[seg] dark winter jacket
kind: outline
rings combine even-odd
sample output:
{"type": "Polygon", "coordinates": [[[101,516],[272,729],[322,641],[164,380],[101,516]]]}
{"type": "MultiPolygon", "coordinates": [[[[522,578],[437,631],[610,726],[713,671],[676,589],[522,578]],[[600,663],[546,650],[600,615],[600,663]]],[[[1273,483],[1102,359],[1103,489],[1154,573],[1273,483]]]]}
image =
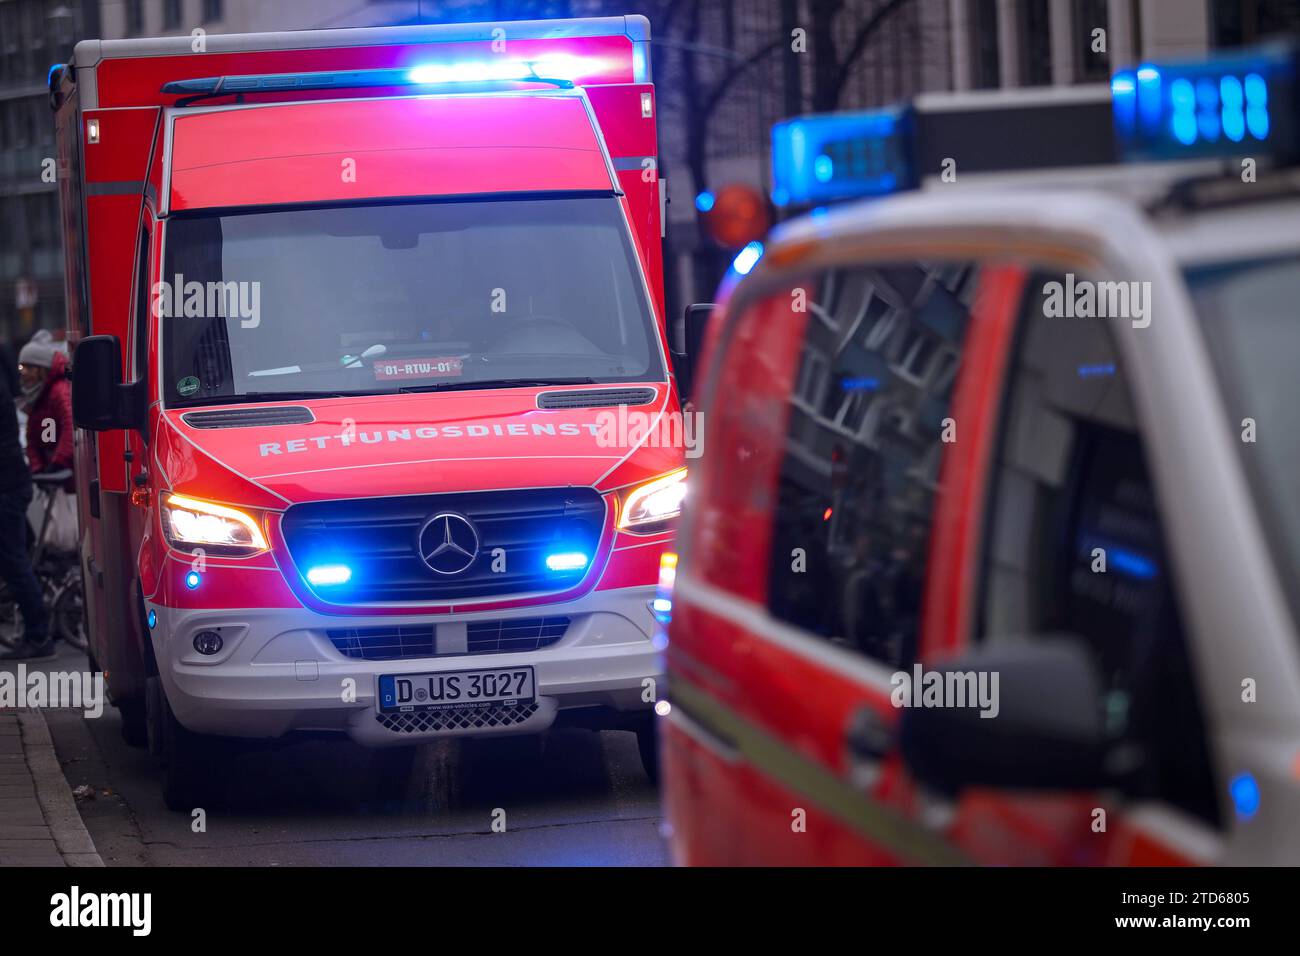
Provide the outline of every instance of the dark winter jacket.
{"type": "MultiPolygon", "coordinates": [[[[30,484],[30,473],[19,438],[19,427],[10,376],[0,374],[0,494],[22,489],[30,484]]],[[[4,360],[0,352],[0,361],[4,360]]]]}

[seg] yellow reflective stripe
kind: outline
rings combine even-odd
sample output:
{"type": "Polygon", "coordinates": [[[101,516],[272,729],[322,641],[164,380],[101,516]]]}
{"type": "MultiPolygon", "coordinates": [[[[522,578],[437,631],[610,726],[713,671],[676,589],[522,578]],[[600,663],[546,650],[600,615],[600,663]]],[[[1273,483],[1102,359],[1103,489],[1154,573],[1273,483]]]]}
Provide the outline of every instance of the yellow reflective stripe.
{"type": "Polygon", "coordinates": [[[775,736],[734,712],[716,699],[674,674],[668,694],[674,706],[680,706],[689,717],[720,738],[731,742],[742,758],[756,769],[794,791],[809,797],[823,809],[853,828],[874,844],[893,853],[908,862],[935,865],[967,865],[970,861],[939,836],[889,807],[874,801],[822,765],[795,751],[775,736]]]}

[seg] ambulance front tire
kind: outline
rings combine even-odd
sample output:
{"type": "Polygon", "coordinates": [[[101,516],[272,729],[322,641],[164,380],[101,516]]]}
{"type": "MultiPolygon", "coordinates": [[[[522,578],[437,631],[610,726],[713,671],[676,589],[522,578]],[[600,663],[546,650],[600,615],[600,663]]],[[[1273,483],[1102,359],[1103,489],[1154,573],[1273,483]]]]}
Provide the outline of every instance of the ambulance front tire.
{"type": "Polygon", "coordinates": [[[657,726],[657,721],[650,719],[637,728],[636,733],[638,746],[641,762],[650,782],[657,785],[659,781],[659,752],[657,726]]]}
{"type": "Polygon", "coordinates": [[[146,706],[148,710],[149,749],[160,759],[162,766],[162,793],[165,804],[169,810],[188,813],[206,804],[211,794],[214,771],[214,747],[209,739],[188,730],[178,721],[168,702],[159,677],[152,674],[147,682],[146,706]]]}
{"type": "MultiPolygon", "coordinates": [[[[122,721],[120,731],[124,742],[133,747],[144,747],[147,743],[147,725],[145,701],[141,698],[129,698],[112,702],[119,712],[122,721]]],[[[101,669],[93,650],[88,648],[86,652],[89,670],[92,674],[99,673],[101,669]]]]}
{"type": "Polygon", "coordinates": [[[116,702],[121,718],[121,734],[124,742],[133,747],[145,747],[148,743],[148,728],[147,709],[145,700],[141,698],[132,698],[116,702]]]}

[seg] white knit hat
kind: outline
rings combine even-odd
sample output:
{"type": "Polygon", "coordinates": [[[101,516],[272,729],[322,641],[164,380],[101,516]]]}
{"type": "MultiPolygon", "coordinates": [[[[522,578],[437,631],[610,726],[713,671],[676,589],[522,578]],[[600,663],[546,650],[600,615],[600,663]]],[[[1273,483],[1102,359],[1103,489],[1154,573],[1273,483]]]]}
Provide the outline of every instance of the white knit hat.
{"type": "Polygon", "coordinates": [[[45,328],[36,332],[31,340],[23,346],[19,354],[19,364],[50,368],[57,348],[51,332],[45,328]]]}

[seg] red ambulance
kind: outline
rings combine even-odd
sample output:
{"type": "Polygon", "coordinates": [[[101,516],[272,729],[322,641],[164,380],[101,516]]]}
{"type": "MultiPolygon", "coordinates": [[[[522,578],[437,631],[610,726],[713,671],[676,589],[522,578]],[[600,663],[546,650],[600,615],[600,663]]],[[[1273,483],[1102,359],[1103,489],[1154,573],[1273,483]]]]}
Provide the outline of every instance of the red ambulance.
{"type": "Polygon", "coordinates": [[[1110,89],[922,97],[900,111],[790,119],[774,135],[775,201],[813,209],[774,232],[711,326],[697,393],[709,446],[695,467],[677,555],[666,555],[659,608],[668,623],[669,716],[664,728],[665,794],[675,860],[688,864],[1293,864],[1300,860],[1300,534],[1296,356],[1300,354],[1300,101],[1295,51],[1271,49],[1200,63],[1147,64],[1116,76],[1110,89]],[[875,198],[824,208],[851,195],[875,198]]]}
{"type": "Polygon", "coordinates": [[[560,719],[637,731],[651,765],[657,663],[651,644],[653,583],[685,490],[684,448],[656,426],[681,418],[663,312],[661,241],[662,202],[646,20],[614,18],[84,42],[50,80],[57,120],[77,432],[77,473],[90,645],[130,735],[162,756],[168,805],[189,809],[210,779],[212,737],[276,737],[299,732],[335,733],[379,749],[451,735],[538,734],[560,719]]]}

